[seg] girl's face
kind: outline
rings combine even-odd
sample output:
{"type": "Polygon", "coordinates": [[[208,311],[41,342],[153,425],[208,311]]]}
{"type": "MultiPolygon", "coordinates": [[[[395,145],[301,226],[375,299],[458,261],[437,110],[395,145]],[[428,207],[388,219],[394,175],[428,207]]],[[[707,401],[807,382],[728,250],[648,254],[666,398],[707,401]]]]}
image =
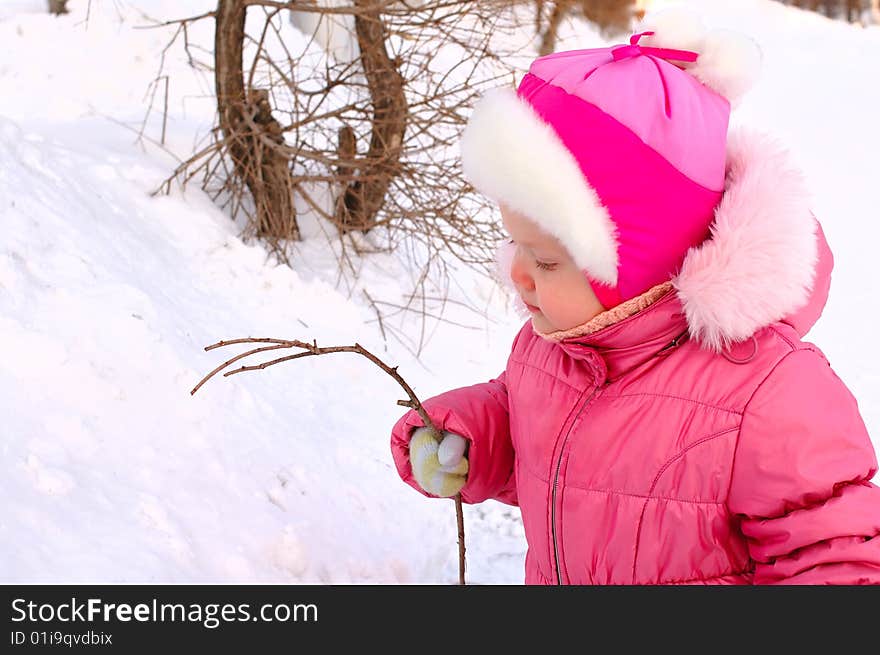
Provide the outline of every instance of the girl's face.
{"type": "Polygon", "coordinates": [[[511,279],[522,300],[531,314],[533,326],[537,332],[546,333],[569,329],[581,325],[605,310],[596,297],[585,275],[574,262],[567,250],[556,238],[545,232],[532,221],[523,215],[502,204],[500,208],[504,226],[516,247],[510,271],[511,279]]]}

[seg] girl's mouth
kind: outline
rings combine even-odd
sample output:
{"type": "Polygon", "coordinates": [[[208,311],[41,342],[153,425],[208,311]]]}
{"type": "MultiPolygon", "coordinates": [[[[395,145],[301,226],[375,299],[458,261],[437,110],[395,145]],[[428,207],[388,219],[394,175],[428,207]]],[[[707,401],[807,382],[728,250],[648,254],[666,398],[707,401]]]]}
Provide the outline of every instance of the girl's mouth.
{"type": "Polygon", "coordinates": [[[528,310],[533,313],[539,313],[540,309],[524,301],[523,302],[523,303],[528,310]]]}

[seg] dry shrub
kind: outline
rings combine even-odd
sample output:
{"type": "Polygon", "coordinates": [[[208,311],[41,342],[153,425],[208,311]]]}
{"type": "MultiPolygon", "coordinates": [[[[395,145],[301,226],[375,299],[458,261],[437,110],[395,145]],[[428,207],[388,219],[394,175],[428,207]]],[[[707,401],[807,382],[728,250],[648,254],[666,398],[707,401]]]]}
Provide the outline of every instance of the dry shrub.
{"type": "Polygon", "coordinates": [[[48,0],[48,9],[51,14],[58,15],[67,14],[68,10],[66,5],[68,0],[48,0]]]}
{"type": "Polygon", "coordinates": [[[607,38],[629,32],[637,15],[637,8],[635,0],[536,0],[536,28],[541,37],[539,54],[544,55],[552,53],[555,48],[559,27],[564,19],[573,16],[580,16],[599,27],[600,33],[607,38]]]}
{"type": "Polygon", "coordinates": [[[632,26],[635,9],[635,0],[581,0],[578,4],[583,15],[587,20],[599,26],[603,34],[610,37],[629,32],[632,26]]]}
{"type": "Polygon", "coordinates": [[[494,273],[494,251],[502,236],[495,207],[463,180],[457,143],[475,100],[489,88],[515,82],[514,71],[534,57],[531,31],[521,23],[532,17],[511,1],[433,0],[410,2],[383,0],[322,0],[321,4],[264,0],[218,0],[216,11],[163,24],[179,26],[171,42],[182,36],[190,53],[187,26],[196,20],[216,20],[213,62],[219,117],[208,141],[163,184],[166,193],[175,179],[185,184],[194,179],[234,218],[244,218],[244,239],[261,238],[277,258],[289,264],[304,216],[317,216],[338,255],[341,268],[358,277],[351,252],[387,251],[408,259],[415,274],[413,294],[396,311],[410,310],[413,298],[441,294],[449,287],[447,268],[451,257],[489,276],[494,273]],[[310,15],[313,33],[293,38],[290,21],[310,15]]]}
{"type": "Polygon", "coordinates": [[[827,16],[833,18],[844,19],[850,22],[856,22],[861,20],[863,15],[871,10],[876,3],[872,3],[871,0],[778,0],[786,4],[822,13],[827,16]]]}

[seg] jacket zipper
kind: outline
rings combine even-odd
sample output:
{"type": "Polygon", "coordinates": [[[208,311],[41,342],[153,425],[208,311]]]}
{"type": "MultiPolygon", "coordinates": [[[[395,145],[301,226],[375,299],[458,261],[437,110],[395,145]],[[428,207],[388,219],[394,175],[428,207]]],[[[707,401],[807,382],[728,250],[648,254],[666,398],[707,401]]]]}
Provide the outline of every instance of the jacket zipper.
{"type": "MultiPolygon", "coordinates": [[[[568,429],[564,438],[556,465],[551,502],[551,529],[556,567],[557,585],[562,585],[557,533],[556,528],[556,498],[563,454],[568,440],[575,424],[587,407],[600,393],[604,388],[623,375],[619,375],[613,380],[607,379],[593,390],[581,407],[568,429]]],[[[682,342],[688,338],[687,330],[674,338],[655,355],[665,356],[680,346],[682,342]]]]}
{"type": "Polygon", "coordinates": [[[558,544],[556,526],[556,498],[559,481],[559,477],[562,460],[567,442],[575,424],[581,415],[594,398],[598,396],[600,392],[608,383],[607,381],[598,385],[591,393],[581,407],[568,429],[562,443],[556,465],[551,502],[551,529],[556,567],[557,581],[557,585],[562,585],[558,544]]]}

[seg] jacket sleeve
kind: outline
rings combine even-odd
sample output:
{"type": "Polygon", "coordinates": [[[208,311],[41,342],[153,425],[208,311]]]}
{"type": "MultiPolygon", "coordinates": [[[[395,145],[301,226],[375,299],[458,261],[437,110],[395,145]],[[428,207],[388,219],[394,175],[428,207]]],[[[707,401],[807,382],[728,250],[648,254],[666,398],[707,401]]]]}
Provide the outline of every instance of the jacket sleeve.
{"type": "MultiPolygon", "coordinates": [[[[502,373],[499,377],[488,382],[451,390],[422,402],[424,408],[438,429],[445,430],[461,435],[469,441],[467,456],[469,465],[467,481],[461,492],[463,502],[476,503],[489,499],[517,505],[513,467],[514,455],[510,434],[506,374],[502,373]]],[[[413,476],[409,460],[409,441],[413,430],[424,425],[418,414],[412,410],[399,419],[392,430],[391,445],[393,458],[399,474],[405,482],[426,496],[434,497],[420,488],[413,476]]]]}
{"type": "Polygon", "coordinates": [[[870,482],[877,470],[876,454],[858,410],[857,402],[820,353],[807,348],[789,353],[757,389],[745,411],[735,457],[728,500],[729,509],[741,518],[741,529],[748,542],[750,556],[755,565],[754,584],[880,584],[880,488],[870,482]]]}

